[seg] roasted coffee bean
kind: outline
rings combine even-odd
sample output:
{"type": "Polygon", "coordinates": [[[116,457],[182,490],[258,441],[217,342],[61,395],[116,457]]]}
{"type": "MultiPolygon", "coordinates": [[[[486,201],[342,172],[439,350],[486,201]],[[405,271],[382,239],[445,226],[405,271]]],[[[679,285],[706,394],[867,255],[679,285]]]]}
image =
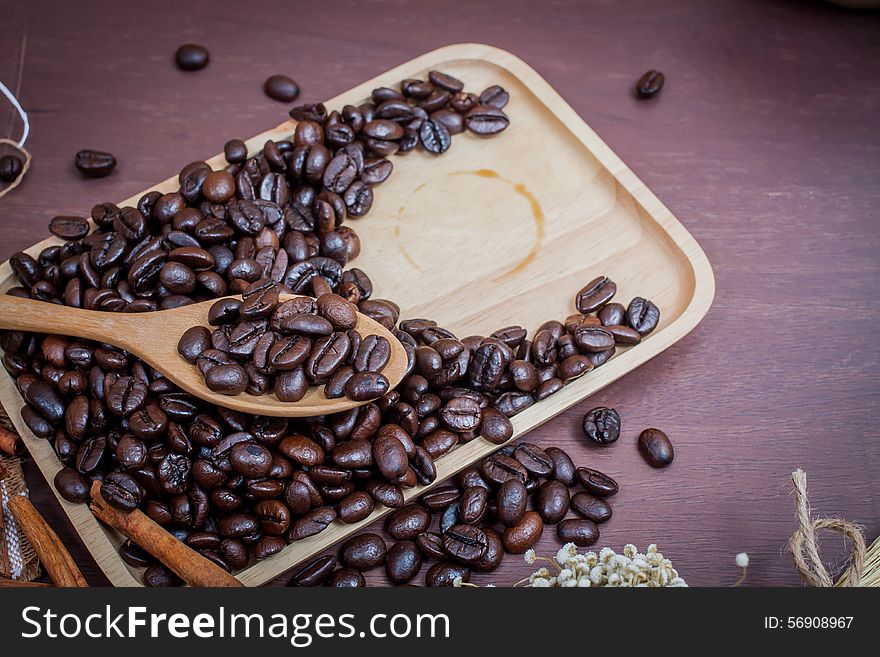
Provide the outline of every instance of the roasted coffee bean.
{"type": "Polygon", "coordinates": [[[152,564],[145,569],[142,576],[142,581],[146,587],[171,587],[183,585],[183,581],[175,574],[164,566],[157,564],[152,564]]]}
{"type": "Polygon", "coordinates": [[[583,352],[592,353],[597,353],[606,351],[614,347],[615,341],[613,336],[606,328],[581,324],[575,331],[574,337],[578,346],[583,352]]]}
{"type": "Polygon", "coordinates": [[[478,403],[471,399],[464,397],[451,398],[439,413],[441,419],[450,430],[458,432],[474,431],[479,427],[482,416],[481,409],[478,403]]]}
{"type": "Polygon", "coordinates": [[[177,65],[181,70],[190,71],[200,70],[206,67],[209,61],[209,53],[204,47],[194,44],[184,44],[178,48],[175,54],[175,60],[177,65]]]}
{"type": "Polygon", "coordinates": [[[552,474],[553,478],[567,486],[571,487],[574,483],[576,479],[575,472],[576,469],[569,455],[563,450],[557,447],[548,447],[545,451],[553,462],[553,470],[552,474]]]}
{"type": "Polygon", "coordinates": [[[451,527],[443,534],[443,546],[448,555],[456,560],[465,563],[473,563],[479,561],[485,553],[487,546],[486,534],[480,528],[467,524],[459,524],[451,527]]]}
{"type": "Polygon", "coordinates": [[[420,498],[420,502],[432,511],[441,511],[458,501],[461,496],[461,492],[456,486],[441,486],[426,493],[420,498]]]}
{"type": "Polygon", "coordinates": [[[578,518],[569,518],[561,521],[557,526],[557,535],[560,541],[564,543],[573,543],[580,547],[585,547],[595,544],[599,537],[599,531],[595,523],[590,520],[578,518]]]}
{"type": "Polygon", "coordinates": [[[446,151],[451,145],[451,136],[446,124],[440,118],[427,118],[422,124],[419,130],[419,137],[422,144],[427,151],[436,154],[440,154],[446,151]]]}
{"type": "Polygon", "coordinates": [[[502,537],[505,548],[510,554],[521,554],[535,545],[540,538],[543,532],[543,522],[539,514],[533,511],[526,511],[521,518],[519,522],[514,525],[507,527],[504,531],[502,537]]]}
{"type": "Polygon", "coordinates": [[[12,182],[20,176],[23,169],[23,162],[21,158],[16,155],[8,154],[0,158],[0,181],[7,182],[12,182]]]}
{"type": "Polygon", "coordinates": [[[479,95],[479,104],[487,105],[502,109],[506,106],[509,101],[509,94],[500,85],[492,85],[486,89],[479,95]]]}
{"type": "Polygon", "coordinates": [[[580,492],[571,497],[571,508],[582,517],[595,523],[600,523],[609,520],[612,516],[612,509],[604,500],[588,493],[584,492],[580,492]]]}
{"type": "Polygon", "coordinates": [[[616,481],[607,475],[591,468],[583,467],[576,468],[576,478],[586,491],[598,497],[606,498],[615,494],[619,491],[619,486],[616,481]]]}
{"type": "Polygon", "coordinates": [[[417,537],[416,544],[423,555],[431,559],[442,560],[447,558],[443,543],[442,535],[435,532],[425,532],[417,537]]]}
{"type": "Polygon", "coordinates": [[[311,587],[323,585],[333,573],[337,562],[336,557],[332,555],[322,555],[312,560],[296,572],[287,585],[297,587],[311,587]]]}
{"type": "Polygon", "coordinates": [[[384,540],[380,535],[373,533],[364,533],[351,538],[343,544],[340,550],[340,559],[343,564],[359,571],[364,571],[381,565],[386,559],[387,550],[384,540]]]}
{"type": "Polygon", "coordinates": [[[350,568],[340,568],[332,573],[328,582],[328,586],[336,588],[362,588],[367,586],[366,581],[362,574],[357,570],[350,568]]]}
{"type": "Polygon", "coordinates": [[[656,95],[662,88],[665,81],[665,75],[661,72],[653,69],[648,71],[640,77],[636,84],[636,90],[639,97],[644,98],[650,98],[656,95]]]}
{"type": "Polygon", "coordinates": [[[50,222],[49,229],[52,234],[62,239],[69,241],[79,240],[86,236],[89,232],[89,225],[87,220],[83,218],[74,216],[56,216],[50,222]]]}
{"type": "Polygon", "coordinates": [[[337,510],[338,516],[341,521],[349,524],[361,521],[368,517],[374,508],[374,502],[372,497],[363,491],[359,491],[350,494],[341,500],[338,505],[337,510]]]}
{"type": "Polygon", "coordinates": [[[99,178],[110,175],[116,168],[117,162],[114,156],[109,153],[95,150],[85,149],[76,153],[74,164],[78,171],[86,177],[99,178]]]}
{"type": "Polygon", "coordinates": [[[497,453],[484,460],[480,470],[487,480],[499,486],[511,479],[516,479],[523,483],[528,479],[528,472],[525,467],[513,458],[497,453]]]}
{"type": "Polygon", "coordinates": [[[494,444],[499,445],[508,441],[513,435],[513,426],[510,420],[501,412],[493,408],[481,409],[481,419],[478,432],[483,438],[494,444]]]}
{"type": "Polygon", "coordinates": [[[630,303],[626,312],[626,316],[627,324],[638,332],[642,336],[649,335],[656,327],[660,318],[660,311],[654,303],[641,297],[636,297],[630,303]]]}
{"type": "Polygon", "coordinates": [[[577,354],[568,356],[558,364],[557,371],[561,380],[567,382],[575,379],[579,377],[593,369],[593,363],[585,356],[577,354]]]}
{"type": "Polygon", "coordinates": [[[273,466],[273,460],[271,452],[264,446],[252,443],[237,443],[229,453],[229,461],[235,471],[244,476],[251,479],[256,479],[268,476],[273,466]]]}
{"type": "Polygon", "coordinates": [[[131,435],[126,435],[119,439],[115,452],[118,465],[124,470],[130,471],[139,469],[145,466],[149,457],[147,444],[131,435]]]}
{"type": "Polygon", "coordinates": [[[414,539],[429,528],[431,520],[431,514],[423,507],[417,504],[408,504],[392,512],[387,518],[385,524],[385,530],[389,535],[398,540],[414,539]]]}
{"type": "Polygon", "coordinates": [[[468,488],[463,491],[459,505],[461,519],[463,523],[474,525],[478,524],[484,517],[488,508],[489,494],[485,488],[478,486],[474,486],[468,488]]]}
{"type": "Polygon", "coordinates": [[[521,463],[528,472],[539,477],[547,477],[552,473],[553,467],[553,461],[539,446],[530,443],[524,442],[517,445],[513,452],[514,458],[521,463]]]}
{"type": "Polygon", "coordinates": [[[234,396],[243,393],[248,383],[247,373],[241,365],[235,364],[229,364],[227,365],[218,365],[208,370],[205,376],[205,384],[211,391],[226,395],[234,396]]]}
{"type": "Polygon", "coordinates": [[[80,473],[70,467],[64,467],[54,476],[54,485],[59,494],[66,500],[70,502],[80,504],[88,502],[90,498],[90,483],[88,479],[80,473]]]}
{"type": "Polygon", "coordinates": [[[664,432],[658,429],[650,428],[641,432],[638,439],[638,447],[639,451],[648,464],[655,468],[660,468],[668,466],[674,460],[674,451],[672,443],[664,432]]]}
{"type": "Polygon", "coordinates": [[[467,128],[476,134],[481,135],[491,135],[499,133],[508,127],[509,123],[509,119],[505,113],[500,109],[491,105],[478,104],[465,114],[465,124],[467,128]]]}
{"type": "Polygon", "coordinates": [[[105,478],[100,487],[101,496],[113,507],[127,512],[136,509],[146,495],[142,486],[130,475],[120,472],[112,472],[105,478]]]}
{"type": "Polygon", "coordinates": [[[485,573],[491,572],[498,568],[502,561],[504,556],[504,546],[502,536],[497,530],[488,527],[484,527],[483,531],[486,538],[486,549],[482,557],[475,563],[471,564],[471,567],[478,572],[485,573]]]}
{"type": "Polygon", "coordinates": [[[413,540],[403,540],[395,543],[387,552],[385,563],[385,570],[388,578],[394,585],[403,585],[415,578],[422,566],[422,554],[413,540]]]}
{"type": "Polygon", "coordinates": [[[316,466],[324,462],[324,453],[320,446],[316,442],[304,435],[294,433],[282,439],[278,446],[279,451],[291,460],[306,466],[316,466]]]}
{"type": "Polygon", "coordinates": [[[362,372],[366,371],[375,372],[381,372],[390,360],[391,348],[389,341],[384,337],[371,334],[363,338],[354,355],[353,365],[356,372],[362,372]]]}
{"type": "Polygon", "coordinates": [[[463,565],[445,561],[440,561],[427,570],[425,577],[425,584],[429,587],[452,587],[455,581],[460,579],[463,582],[467,583],[470,579],[471,572],[469,568],[463,565]]]}
{"type": "Polygon", "coordinates": [[[375,479],[372,479],[366,482],[365,487],[367,491],[376,501],[385,506],[391,508],[398,508],[404,505],[404,498],[402,490],[399,486],[375,479]]]}
{"type": "Polygon", "coordinates": [[[615,283],[605,276],[600,276],[590,282],[576,294],[576,306],[579,312],[586,314],[592,313],[600,308],[611,300],[617,291],[617,287],[615,283]]]}
{"type": "Polygon", "coordinates": [[[29,385],[25,394],[25,399],[32,409],[38,412],[41,416],[54,425],[60,423],[64,418],[65,409],[63,402],[52,385],[41,381],[37,381],[29,385]]]}
{"type": "Polygon", "coordinates": [[[288,532],[287,537],[289,541],[295,541],[315,535],[321,532],[329,526],[336,518],[336,511],[331,507],[323,506],[303,516],[295,521],[288,532]]]}
{"type": "Polygon", "coordinates": [[[226,142],[224,146],[224,154],[228,162],[232,164],[242,164],[247,158],[248,153],[247,146],[243,140],[237,139],[233,139],[226,142]]]}
{"type": "Polygon", "coordinates": [[[499,521],[504,525],[509,527],[518,524],[526,511],[528,500],[528,493],[524,484],[518,479],[509,479],[502,484],[498,490],[496,498],[496,515],[499,521]]]}
{"type": "Polygon", "coordinates": [[[380,397],[386,393],[390,388],[390,384],[387,378],[381,373],[368,371],[366,372],[356,372],[348,381],[345,386],[345,393],[348,398],[354,401],[364,401],[380,397]]]}
{"type": "Polygon", "coordinates": [[[289,77],[284,75],[277,74],[269,77],[264,84],[264,92],[271,98],[283,102],[293,102],[300,95],[300,89],[297,83],[289,77]]]}
{"type": "Polygon", "coordinates": [[[596,407],[587,412],[584,417],[582,425],[585,435],[594,442],[601,445],[607,445],[613,443],[619,438],[621,421],[618,413],[614,408],[596,407]]]}
{"type": "Polygon", "coordinates": [[[538,370],[533,364],[524,360],[514,360],[510,365],[510,372],[513,383],[520,390],[524,392],[530,392],[536,389],[539,384],[538,370]]]}
{"type": "Polygon", "coordinates": [[[641,340],[641,336],[636,330],[624,325],[610,325],[605,327],[614,337],[616,344],[628,346],[639,344],[641,340]]]}
{"type": "Polygon", "coordinates": [[[191,363],[195,363],[197,358],[204,352],[211,347],[211,335],[207,328],[200,326],[195,326],[185,331],[178,343],[178,353],[186,360],[191,363]]]}
{"type": "Polygon", "coordinates": [[[154,561],[152,556],[128,538],[119,548],[119,553],[122,559],[129,565],[136,568],[144,568],[150,566],[154,561]]]}
{"type": "Polygon", "coordinates": [[[260,523],[263,532],[270,535],[281,535],[285,533],[290,526],[291,518],[290,511],[286,505],[279,501],[274,499],[262,500],[255,505],[254,512],[260,523]]]}
{"type": "Polygon", "coordinates": [[[625,321],[626,309],[622,304],[616,303],[607,303],[598,310],[598,317],[603,326],[622,325],[625,321]]]}
{"type": "Polygon", "coordinates": [[[538,489],[536,497],[536,509],[545,523],[552,525],[557,523],[564,518],[569,509],[570,501],[570,495],[568,487],[560,482],[555,480],[551,480],[543,483],[538,489]]]}

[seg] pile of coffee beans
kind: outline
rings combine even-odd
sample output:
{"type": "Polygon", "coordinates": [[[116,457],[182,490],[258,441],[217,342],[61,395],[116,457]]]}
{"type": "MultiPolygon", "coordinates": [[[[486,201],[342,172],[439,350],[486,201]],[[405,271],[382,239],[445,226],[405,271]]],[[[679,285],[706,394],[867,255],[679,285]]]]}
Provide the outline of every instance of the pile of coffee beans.
{"type": "Polygon", "coordinates": [[[301,400],[311,385],[324,385],[324,395],[330,399],[345,396],[358,402],[380,397],[390,389],[389,380],[381,373],[390,360],[392,346],[385,337],[373,334],[364,336],[356,330],[358,319],[357,306],[329,289],[320,278],[327,290],[313,298],[305,295],[281,301],[280,294],[286,288],[266,277],[252,284],[243,291],[241,300],[230,298],[218,300],[208,312],[208,324],[219,327],[212,332],[203,326],[195,326],[185,332],[178,343],[178,351],[186,360],[198,366],[209,389],[229,396],[247,392],[256,396],[272,392],[279,401],[294,402],[301,400]]]}
{"type": "Polygon", "coordinates": [[[367,585],[362,572],[383,566],[388,580],[395,585],[410,584],[421,571],[425,563],[435,561],[426,571],[424,581],[427,586],[451,586],[457,577],[468,583],[473,572],[490,573],[500,565],[505,554],[521,554],[534,547],[548,526],[555,526],[559,541],[585,547],[594,544],[599,538],[599,524],[612,518],[612,510],[606,499],[618,491],[618,484],[606,475],[590,468],[576,467],[566,452],[554,446],[545,450],[530,442],[504,447],[481,463],[460,473],[452,484],[436,488],[422,496],[419,501],[402,506],[387,516],[384,526],[385,532],[394,541],[389,547],[378,533],[362,533],[346,541],[335,554],[326,554],[313,559],[300,568],[289,581],[292,586],[362,587],[367,585]]]}
{"type": "MultiPolygon", "coordinates": [[[[656,327],[660,314],[654,303],[638,297],[625,307],[612,301],[617,285],[603,276],[591,282],[576,296],[574,316],[542,324],[530,339],[522,326],[505,327],[487,336],[461,337],[427,319],[403,319],[393,301],[373,298],[373,286],[366,272],[345,266],[361,251],[358,236],[342,222],[347,217],[362,217],[372,206],[373,188],[392,173],[391,155],[422,145],[430,152],[442,153],[460,124],[483,136],[505,129],[507,93],[495,85],[476,97],[450,76],[433,71],[427,80],[405,80],[399,89],[375,89],[371,102],[327,114],[322,104],[293,109],[298,122],[291,141],[267,141],[262,151],[250,156],[244,142],[232,139],[224,148],[229,165],[217,172],[201,161],[182,168],[177,192],[145,194],[133,208],[102,203],[93,207],[94,233],[84,217],[55,217],[49,229],[66,243],[45,248],[36,258],[17,252],[9,261],[21,284],[8,294],[101,311],[140,312],[164,309],[232,294],[246,295],[232,314],[245,321],[244,306],[257,308],[276,291],[315,296],[315,307],[331,293],[389,329],[407,350],[408,371],[400,387],[344,413],[296,420],[248,415],[208,404],[178,389],[160,373],[115,347],[74,338],[10,331],[2,334],[3,362],[26,402],[21,415],[33,434],[51,441],[64,466],[54,484],[67,500],[84,502],[91,481],[101,481],[109,502],[122,509],[139,508],[182,541],[226,569],[237,570],[276,553],[288,543],[317,534],[336,520],[350,524],[365,519],[377,503],[397,509],[404,506],[403,489],[436,480],[435,460],[478,436],[499,445],[513,437],[510,417],[560,390],[564,384],[605,363],[619,347],[635,344],[656,327]]],[[[270,386],[256,356],[256,342],[286,339],[268,317],[257,319],[245,390],[270,386]]],[[[222,325],[208,337],[211,348],[224,355],[240,345],[222,325]]],[[[467,560],[468,529],[462,529],[443,551],[467,560]]],[[[143,573],[147,584],[171,584],[177,580],[155,563],[143,573]]],[[[507,543],[525,546],[537,525],[534,514],[507,543]]],[[[206,357],[205,333],[182,347],[185,356],[206,357]]],[[[500,454],[489,472],[527,467],[507,454],[500,454]]],[[[617,488],[600,475],[585,475],[594,487],[617,488]]],[[[562,532],[568,537],[586,536],[582,527],[570,524],[562,532]]],[[[452,571],[439,567],[430,580],[441,583],[452,571]]],[[[348,571],[335,577],[342,583],[358,580],[348,571]]],[[[215,319],[228,312],[218,306],[215,319]]]]}

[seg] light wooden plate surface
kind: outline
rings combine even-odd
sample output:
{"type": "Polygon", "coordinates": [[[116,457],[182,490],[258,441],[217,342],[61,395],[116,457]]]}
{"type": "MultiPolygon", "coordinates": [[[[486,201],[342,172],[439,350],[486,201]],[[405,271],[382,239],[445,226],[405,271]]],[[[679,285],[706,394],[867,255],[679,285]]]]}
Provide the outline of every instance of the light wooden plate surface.
{"type": "MultiPolygon", "coordinates": [[[[609,362],[513,418],[515,439],[654,357],[690,332],[709,310],[714,294],[714,276],[704,252],[679,221],[568,105],[532,68],[510,53],[480,44],[457,44],[429,52],[326,102],[330,109],[363,102],[377,86],[395,86],[401,79],[426,76],[428,70],[440,69],[465,81],[466,89],[477,93],[490,84],[500,84],[510,92],[510,128],[495,137],[481,138],[471,134],[455,135],[451,150],[437,158],[419,150],[393,159],[395,170],[389,181],[376,188],[374,207],[366,218],[350,221],[362,240],[362,255],[352,264],[368,272],[374,284],[374,298],[391,298],[401,306],[403,318],[428,317],[462,337],[516,324],[532,330],[547,319],[563,319],[574,310],[573,297],[586,282],[601,274],[611,277],[618,285],[617,300],[625,304],[635,295],[652,299],[662,311],[659,327],[638,346],[619,351],[609,362]]],[[[337,522],[319,535],[287,546],[281,553],[236,573],[245,585],[260,585],[388,513],[380,507],[368,519],[350,526],[337,522]]],[[[119,536],[99,524],[84,505],[71,504],[58,499],[100,567],[115,585],[140,585],[139,575],[118,557],[119,536]]],[[[48,482],[61,467],[49,443],[33,436],[20,418],[21,399],[10,376],[0,376],[0,398],[48,482]]],[[[436,485],[498,448],[478,438],[438,460],[436,485]]],[[[289,121],[247,141],[251,153],[260,149],[267,139],[286,139],[293,134],[294,123],[289,121]]],[[[8,263],[0,264],[0,292],[16,284],[8,263]]],[[[152,188],[165,192],[177,190],[176,175],[152,188]]],[[[34,255],[57,239],[48,239],[27,250],[34,255]]],[[[226,164],[221,154],[207,161],[217,169],[226,164]]],[[[408,501],[431,487],[408,489],[408,501]]],[[[135,205],[142,192],[118,205],[135,205]]]]}

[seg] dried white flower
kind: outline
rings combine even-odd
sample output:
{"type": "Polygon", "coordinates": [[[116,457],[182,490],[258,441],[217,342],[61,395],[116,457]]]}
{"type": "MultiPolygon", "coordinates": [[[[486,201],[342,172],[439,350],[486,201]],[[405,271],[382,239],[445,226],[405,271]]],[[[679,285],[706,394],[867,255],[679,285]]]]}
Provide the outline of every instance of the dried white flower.
{"type": "Polygon", "coordinates": [[[736,565],[742,568],[747,568],[749,564],[749,558],[748,553],[742,552],[737,554],[735,559],[736,565]]]}
{"type": "Polygon", "coordinates": [[[534,549],[528,549],[524,555],[524,559],[527,564],[531,565],[535,563],[537,557],[534,549]]]}
{"type": "Polygon", "coordinates": [[[453,581],[453,587],[459,588],[462,587],[463,581],[463,580],[461,576],[457,576],[453,581]]]}

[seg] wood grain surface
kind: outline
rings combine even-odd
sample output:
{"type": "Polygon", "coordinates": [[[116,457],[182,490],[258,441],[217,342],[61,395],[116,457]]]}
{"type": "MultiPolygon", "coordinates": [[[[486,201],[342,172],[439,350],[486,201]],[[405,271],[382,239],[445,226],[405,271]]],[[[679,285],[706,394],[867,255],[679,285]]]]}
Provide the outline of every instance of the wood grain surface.
{"type": "MultiPolygon", "coordinates": [[[[795,522],[788,475],[796,466],[806,469],[814,512],[861,522],[870,540],[880,533],[879,450],[876,432],[879,361],[875,299],[880,270],[878,110],[880,106],[880,18],[810,2],[675,0],[652,12],[641,2],[531,2],[455,3],[304,2],[170,3],[81,2],[74,5],[27,0],[0,0],[0,79],[16,91],[31,115],[33,167],[22,186],[0,201],[0,259],[43,238],[51,215],[84,212],[96,201],[123,198],[164,178],[187,162],[213,155],[229,137],[253,135],[280,122],[288,107],[264,97],[260,85],[269,74],[286,72],[300,81],[303,102],[328,98],[429,49],[454,42],[479,41],[510,50],[537,69],[682,221],[705,249],[715,270],[718,291],[712,311],[693,333],[654,360],[530,434],[530,441],[567,448],[578,462],[604,470],[622,482],[612,520],[602,527],[601,545],[657,543],[691,585],[728,584],[738,577],[733,555],[746,550],[752,558],[747,584],[792,585],[799,581],[784,548],[795,522]],[[585,445],[579,426],[583,412],[600,403],[620,409],[624,436],[609,449],[585,445]],[[663,472],[649,469],[635,450],[635,437],[648,425],[664,428],[676,444],[676,462],[663,472]],[[121,160],[117,173],[104,180],[84,180],[73,170],[72,155],[81,148],[109,149],[121,160]],[[201,42],[212,51],[211,66],[197,74],[181,73],[170,63],[175,49],[182,42],[201,42]],[[658,97],[645,103],[632,97],[633,81],[649,67],[664,70],[668,84],[658,97]]],[[[38,472],[28,469],[33,501],[68,545],[91,584],[106,582],[82,547],[38,472]]],[[[510,583],[529,573],[527,565],[510,555],[499,570],[476,581],[510,583]]],[[[11,110],[0,108],[0,132],[18,131],[11,110]]],[[[837,538],[822,545],[831,561],[844,555],[837,538]]],[[[556,550],[556,536],[547,531],[540,545],[544,554],[556,550]]],[[[368,575],[372,584],[385,582],[379,571],[368,575]]]]}

